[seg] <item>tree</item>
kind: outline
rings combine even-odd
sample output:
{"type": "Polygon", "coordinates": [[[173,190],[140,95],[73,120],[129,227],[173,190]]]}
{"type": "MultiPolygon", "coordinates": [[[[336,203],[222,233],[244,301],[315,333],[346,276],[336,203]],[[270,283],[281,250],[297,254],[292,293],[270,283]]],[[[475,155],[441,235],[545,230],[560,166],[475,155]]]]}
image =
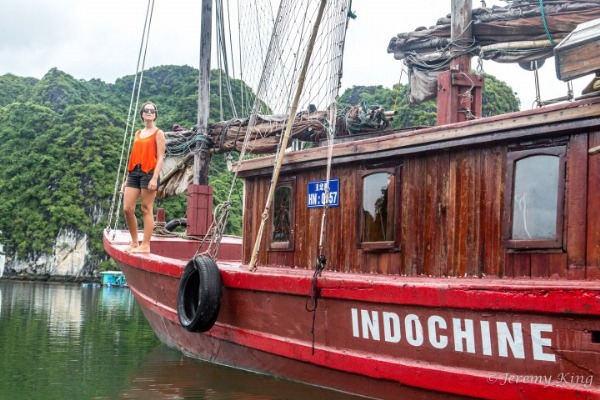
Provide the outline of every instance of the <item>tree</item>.
{"type": "MultiPolygon", "coordinates": [[[[426,126],[435,126],[437,122],[437,103],[433,100],[414,105],[407,103],[409,85],[396,84],[391,90],[380,86],[354,86],[343,93],[338,102],[338,108],[342,110],[347,107],[364,103],[368,106],[378,105],[387,110],[397,111],[391,124],[391,128],[404,128],[426,126]]],[[[516,95],[508,85],[492,76],[485,74],[485,85],[482,92],[482,113],[484,117],[519,111],[520,103],[516,95]]]]}

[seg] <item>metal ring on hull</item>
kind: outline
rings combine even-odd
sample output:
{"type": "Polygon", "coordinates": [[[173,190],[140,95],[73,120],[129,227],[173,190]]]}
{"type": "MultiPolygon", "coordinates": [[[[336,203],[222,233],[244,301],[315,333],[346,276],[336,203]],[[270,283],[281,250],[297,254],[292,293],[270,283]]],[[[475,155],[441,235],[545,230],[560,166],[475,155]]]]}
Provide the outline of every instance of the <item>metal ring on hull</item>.
{"type": "Polygon", "coordinates": [[[182,326],[187,330],[193,332],[197,331],[202,332],[209,330],[214,324],[217,318],[219,312],[221,300],[222,284],[219,270],[214,260],[205,256],[197,256],[188,262],[181,277],[178,292],[177,308],[179,320],[182,326]]]}

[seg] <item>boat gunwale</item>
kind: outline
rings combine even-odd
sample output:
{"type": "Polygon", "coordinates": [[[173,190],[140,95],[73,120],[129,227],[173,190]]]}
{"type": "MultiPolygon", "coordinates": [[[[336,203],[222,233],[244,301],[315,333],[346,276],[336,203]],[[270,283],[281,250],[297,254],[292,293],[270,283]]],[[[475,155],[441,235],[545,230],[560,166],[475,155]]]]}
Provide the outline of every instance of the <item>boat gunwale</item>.
{"type": "MultiPolygon", "coordinates": [[[[600,280],[572,280],[517,278],[434,277],[366,274],[331,271],[325,270],[317,281],[321,298],[360,301],[367,303],[419,306],[423,307],[465,309],[470,310],[560,314],[600,316],[600,280]]],[[[224,287],[229,289],[258,291],[291,295],[307,296],[311,288],[314,271],[310,269],[270,266],[259,266],[256,271],[251,271],[241,262],[217,261],[224,287]]],[[[124,253],[125,245],[111,243],[105,234],[105,246],[110,256],[121,263],[140,270],[179,279],[187,261],[153,254],[124,253]]]]}

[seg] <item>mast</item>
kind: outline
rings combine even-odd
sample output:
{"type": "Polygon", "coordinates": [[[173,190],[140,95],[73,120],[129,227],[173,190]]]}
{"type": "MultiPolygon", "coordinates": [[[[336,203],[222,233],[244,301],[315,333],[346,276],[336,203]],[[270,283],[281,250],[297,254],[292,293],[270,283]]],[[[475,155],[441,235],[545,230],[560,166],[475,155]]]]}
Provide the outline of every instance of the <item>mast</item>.
{"type": "MultiPolygon", "coordinates": [[[[484,84],[484,78],[471,73],[471,54],[463,54],[451,60],[449,70],[441,73],[438,78],[437,111],[437,125],[443,125],[456,122],[460,122],[482,116],[482,88],[484,84]]],[[[452,0],[451,7],[451,40],[453,44],[459,43],[466,48],[472,44],[472,29],[471,25],[472,15],[472,0],[452,0]]]]}
{"type": "Polygon", "coordinates": [[[211,156],[208,150],[208,122],[210,106],[210,74],[212,31],[212,0],[202,0],[199,75],[197,132],[194,154],[194,166],[193,181],[188,187],[187,216],[187,234],[194,236],[203,236],[209,233],[209,229],[213,220],[212,210],[213,198],[213,189],[208,184],[209,165],[211,156]]]}
{"type": "Polygon", "coordinates": [[[205,139],[208,139],[208,122],[210,106],[210,75],[211,53],[212,31],[212,0],[202,0],[201,28],[200,41],[199,84],[198,91],[198,106],[197,129],[197,135],[194,154],[194,167],[193,184],[208,185],[208,168],[210,161],[210,155],[205,139]]]}

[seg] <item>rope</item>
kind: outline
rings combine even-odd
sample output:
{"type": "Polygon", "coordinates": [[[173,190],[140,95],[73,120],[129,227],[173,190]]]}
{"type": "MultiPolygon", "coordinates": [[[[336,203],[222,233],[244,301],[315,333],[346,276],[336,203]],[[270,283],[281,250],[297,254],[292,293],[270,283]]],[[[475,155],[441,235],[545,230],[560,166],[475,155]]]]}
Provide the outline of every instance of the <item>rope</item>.
{"type": "Polygon", "coordinates": [[[213,212],[214,216],[213,220],[208,229],[208,233],[202,238],[194,257],[198,255],[205,255],[216,261],[219,247],[220,245],[230,211],[230,201],[226,201],[223,203],[218,205],[213,212]],[[200,251],[204,246],[208,239],[208,248],[200,254],[200,251]]]}
{"type": "Polygon", "coordinates": [[[398,100],[400,96],[401,92],[401,82],[402,76],[404,72],[404,68],[402,66],[401,70],[398,83],[398,89],[396,97],[394,103],[393,110],[396,111],[397,109],[398,100]]]}
{"type": "MultiPolygon", "coordinates": [[[[371,105],[370,107],[364,99],[358,107],[358,112],[354,118],[348,115],[348,111],[339,113],[337,117],[344,120],[348,132],[355,134],[368,129],[380,129],[385,128],[389,125],[389,121],[385,117],[383,110],[379,105],[371,105]]],[[[352,108],[348,109],[352,111],[352,108]]]]}
{"type": "Polygon", "coordinates": [[[539,0],[540,8],[540,15],[541,13],[542,20],[546,35],[553,46],[556,46],[557,44],[552,37],[550,33],[546,18],[545,11],[543,0],[539,0]]]}
{"type": "Polygon", "coordinates": [[[324,256],[319,256],[317,260],[317,264],[313,275],[309,292],[309,296],[306,301],[305,306],[306,311],[312,312],[311,334],[312,338],[312,353],[314,356],[315,350],[315,333],[314,329],[316,318],[316,311],[318,307],[318,300],[320,296],[320,289],[318,286],[318,278],[321,274],[321,273],[325,268],[326,264],[326,260],[324,256]]]}
{"type": "Polygon", "coordinates": [[[154,7],[154,0],[148,0],[145,21],[142,34],[138,56],[134,81],[132,89],[125,131],[124,132],[119,165],[112,198],[107,227],[110,231],[113,214],[115,218],[114,228],[116,232],[123,195],[123,191],[119,189],[119,184],[121,171],[123,168],[123,175],[121,183],[121,189],[125,183],[127,165],[129,161],[129,154],[127,157],[127,161],[123,164],[126,139],[129,135],[129,142],[127,149],[131,148],[136,117],[143,77],[145,62],[154,7]],[[139,81],[136,94],[136,83],[139,74],[139,81]],[[119,191],[119,196],[118,201],[116,201],[117,191],[119,191]],[[135,96],[135,106],[133,106],[134,100],[135,96]],[[115,203],[117,208],[115,209],[115,203]]]}
{"type": "Polygon", "coordinates": [[[475,86],[473,81],[469,75],[461,71],[460,73],[466,77],[471,83],[471,87],[463,92],[458,94],[459,97],[461,97],[461,103],[466,103],[469,107],[464,107],[461,111],[465,113],[467,120],[477,119],[477,117],[473,114],[471,110],[471,106],[473,103],[473,97],[472,92],[475,86]]]}

